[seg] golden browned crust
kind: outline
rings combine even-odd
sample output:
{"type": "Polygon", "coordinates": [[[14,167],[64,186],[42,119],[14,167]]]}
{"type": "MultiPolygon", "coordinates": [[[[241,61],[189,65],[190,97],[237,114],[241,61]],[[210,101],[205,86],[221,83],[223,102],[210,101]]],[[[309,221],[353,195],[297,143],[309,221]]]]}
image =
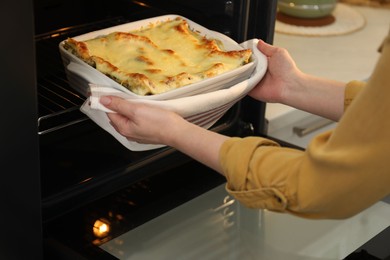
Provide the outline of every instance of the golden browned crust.
{"type": "Polygon", "coordinates": [[[192,31],[185,20],[178,18],[154,24],[136,31],[128,32],[114,32],[98,38],[80,41],[70,38],[65,42],[65,48],[70,52],[135,93],[141,95],[158,94],[206,79],[234,69],[248,63],[252,53],[250,49],[243,50],[225,51],[221,49],[221,45],[218,41],[201,36],[198,32],[192,31]]]}

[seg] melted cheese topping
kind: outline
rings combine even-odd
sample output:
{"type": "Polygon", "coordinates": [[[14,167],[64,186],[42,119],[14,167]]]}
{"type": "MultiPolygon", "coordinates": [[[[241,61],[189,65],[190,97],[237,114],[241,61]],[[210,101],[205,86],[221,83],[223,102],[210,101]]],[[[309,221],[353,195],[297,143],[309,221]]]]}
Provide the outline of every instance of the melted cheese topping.
{"type": "Polygon", "coordinates": [[[71,38],[66,41],[65,47],[73,53],[103,73],[112,78],[136,94],[143,95],[158,94],[206,79],[234,69],[248,63],[251,55],[251,50],[223,51],[217,41],[208,39],[189,29],[187,22],[180,18],[154,24],[136,31],[128,32],[114,32],[103,37],[82,41],[77,41],[71,38]]]}

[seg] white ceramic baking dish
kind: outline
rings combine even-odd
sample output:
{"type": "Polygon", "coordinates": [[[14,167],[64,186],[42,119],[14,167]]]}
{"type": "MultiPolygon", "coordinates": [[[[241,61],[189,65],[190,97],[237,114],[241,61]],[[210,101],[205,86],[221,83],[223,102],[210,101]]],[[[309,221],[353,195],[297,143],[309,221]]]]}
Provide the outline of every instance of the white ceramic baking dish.
{"type": "MultiPolygon", "coordinates": [[[[75,89],[86,97],[89,95],[89,84],[105,85],[124,92],[137,99],[164,100],[195,95],[210,92],[221,89],[230,87],[250,77],[255,68],[257,63],[256,56],[252,55],[251,60],[248,64],[226,73],[207,79],[173,90],[164,93],[146,96],[137,95],[118,83],[86,63],[69,52],[64,47],[64,40],[59,44],[59,48],[69,82],[71,87],[75,89]]],[[[244,48],[230,38],[218,32],[212,31],[184,17],[176,15],[166,15],[124,24],[92,32],[74,37],[73,38],[79,41],[87,40],[112,33],[110,32],[122,31],[126,32],[136,30],[151,23],[155,23],[159,21],[165,21],[168,19],[173,19],[180,17],[187,20],[190,28],[209,38],[216,39],[222,42],[225,50],[239,50],[244,48]]]]}
{"type": "Polygon", "coordinates": [[[114,88],[102,85],[90,84],[91,93],[84,103],[80,110],[102,128],[108,132],[127,148],[133,151],[140,151],[154,149],[162,147],[164,145],[148,144],[143,144],[131,141],[117,132],[110,123],[106,113],[111,112],[99,102],[101,96],[110,95],[118,96],[131,102],[135,102],[146,103],[176,112],[188,121],[206,129],[210,128],[219,119],[237,102],[246,95],[249,91],[255,87],[265,74],[267,69],[267,57],[257,49],[258,39],[252,39],[240,44],[243,48],[251,48],[256,59],[255,69],[250,77],[228,88],[223,88],[213,91],[184,97],[180,97],[167,100],[134,99],[133,94],[129,94],[114,88]]]}

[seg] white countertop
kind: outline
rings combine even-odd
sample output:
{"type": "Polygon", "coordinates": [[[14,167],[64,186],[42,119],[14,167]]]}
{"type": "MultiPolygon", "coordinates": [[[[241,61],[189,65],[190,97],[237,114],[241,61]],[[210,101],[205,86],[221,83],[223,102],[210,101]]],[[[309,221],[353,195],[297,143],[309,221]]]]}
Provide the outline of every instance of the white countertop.
{"type": "MultiPolygon", "coordinates": [[[[377,50],[390,28],[390,9],[358,6],[350,6],[364,16],[366,22],[365,26],[361,29],[352,33],[338,36],[319,36],[315,37],[309,36],[298,36],[279,33],[275,33],[274,40],[274,45],[286,48],[290,53],[297,65],[301,70],[314,75],[347,82],[356,79],[360,80],[367,79],[371,74],[379,56],[377,50]]],[[[274,118],[294,110],[293,108],[279,104],[267,104],[266,114],[266,118],[270,120],[274,118]]]]}

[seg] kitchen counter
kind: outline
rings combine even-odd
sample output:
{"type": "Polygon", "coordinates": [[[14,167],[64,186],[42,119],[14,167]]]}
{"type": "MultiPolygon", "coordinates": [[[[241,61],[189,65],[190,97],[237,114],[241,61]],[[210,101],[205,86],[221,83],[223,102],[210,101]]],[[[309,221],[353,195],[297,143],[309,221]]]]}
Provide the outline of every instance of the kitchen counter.
{"type": "MultiPolygon", "coordinates": [[[[390,9],[358,6],[349,6],[362,14],[366,22],[365,26],[361,29],[352,33],[336,36],[321,36],[313,37],[292,35],[279,33],[275,33],[274,40],[274,45],[286,48],[290,53],[297,65],[301,70],[314,75],[347,82],[354,79],[363,80],[368,78],[372,72],[379,56],[377,50],[390,28],[390,9]]],[[[296,110],[296,109],[279,104],[267,104],[266,115],[266,119],[271,120],[296,110]]]]}

